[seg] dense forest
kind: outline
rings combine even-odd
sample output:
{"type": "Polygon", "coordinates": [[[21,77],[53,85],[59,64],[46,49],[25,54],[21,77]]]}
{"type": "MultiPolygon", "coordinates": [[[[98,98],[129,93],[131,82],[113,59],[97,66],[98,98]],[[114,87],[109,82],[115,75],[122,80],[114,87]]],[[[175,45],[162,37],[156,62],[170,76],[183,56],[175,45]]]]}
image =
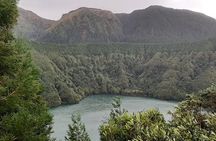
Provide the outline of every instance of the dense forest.
{"type": "Polygon", "coordinates": [[[42,75],[41,77],[46,89],[44,95],[50,106],[57,106],[61,104],[67,104],[76,103],[86,96],[94,94],[114,94],[136,96],[144,96],[170,100],[180,100],[184,99],[186,95],[206,88],[216,81],[216,52],[215,54],[216,45],[214,40],[208,40],[206,41],[192,43],[170,44],[145,44],[123,43],[101,44],[86,44],[64,45],[60,45],[33,43],[28,43],[34,48],[33,53],[34,60],[39,67],[42,75]]]}
{"type": "MultiPolygon", "coordinates": [[[[25,43],[14,38],[12,32],[12,28],[16,22],[17,16],[17,0],[0,0],[0,109],[0,141],[55,141],[51,138],[52,128],[52,116],[49,114],[47,105],[42,97],[53,100],[60,99],[63,103],[77,103],[81,98],[90,94],[107,93],[135,95],[140,95],[156,97],[160,96],[166,99],[181,99],[185,97],[185,93],[195,92],[182,101],[173,113],[171,121],[166,121],[161,113],[156,110],[149,110],[145,112],[133,113],[128,113],[126,109],[122,109],[120,99],[116,98],[112,103],[113,109],[111,110],[109,119],[100,126],[100,133],[101,141],[180,141],[184,140],[193,141],[216,141],[216,103],[215,99],[216,93],[216,85],[210,86],[211,82],[214,82],[215,52],[214,40],[191,44],[170,45],[134,44],[111,44],[107,45],[95,44],[67,46],[63,46],[32,43],[25,43]],[[36,63],[39,68],[38,72],[36,68],[36,63]],[[57,94],[52,94],[53,89],[57,94]],[[32,61],[31,52],[34,59],[32,61]]],[[[66,141],[90,141],[89,137],[79,115],[72,115],[72,122],[69,126],[68,133],[65,138],[66,141]]]]}

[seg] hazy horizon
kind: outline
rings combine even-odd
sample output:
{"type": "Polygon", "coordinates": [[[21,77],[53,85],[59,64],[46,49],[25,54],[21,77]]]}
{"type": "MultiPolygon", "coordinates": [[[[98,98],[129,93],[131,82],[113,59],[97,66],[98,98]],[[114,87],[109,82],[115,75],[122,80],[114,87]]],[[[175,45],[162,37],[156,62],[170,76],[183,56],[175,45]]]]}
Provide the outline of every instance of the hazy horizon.
{"type": "Polygon", "coordinates": [[[144,9],[148,7],[153,5],[157,5],[176,9],[185,9],[205,14],[216,19],[216,10],[214,10],[214,6],[216,3],[216,1],[212,0],[205,0],[205,2],[202,0],[144,0],[146,1],[140,0],[108,0],[110,1],[104,0],[84,0],[80,1],[74,0],[45,0],[47,1],[39,0],[36,1],[32,0],[20,0],[18,6],[24,9],[29,10],[44,18],[55,20],[56,20],[60,19],[62,15],[71,11],[77,9],[81,7],[98,8],[100,9],[112,11],[114,13],[130,13],[135,10],[142,9],[144,9]]]}

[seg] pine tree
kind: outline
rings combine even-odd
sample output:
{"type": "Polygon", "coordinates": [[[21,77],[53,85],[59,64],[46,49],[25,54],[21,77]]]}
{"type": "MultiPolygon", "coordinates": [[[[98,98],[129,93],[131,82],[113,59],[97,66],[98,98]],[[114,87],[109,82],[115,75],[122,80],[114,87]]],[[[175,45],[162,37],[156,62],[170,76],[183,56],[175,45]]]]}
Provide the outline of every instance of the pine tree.
{"type": "Polygon", "coordinates": [[[113,108],[111,110],[110,114],[110,118],[113,119],[127,112],[127,110],[121,108],[121,101],[120,97],[115,97],[113,100],[112,104],[113,108]]]}
{"type": "Polygon", "coordinates": [[[72,115],[72,124],[68,125],[69,129],[69,131],[67,133],[67,137],[65,137],[65,140],[68,141],[90,141],[89,135],[87,134],[85,126],[81,121],[81,119],[80,115],[72,115]]]}
{"type": "Polygon", "coordinates": [[[0,141],[46,141],[50,140],[52,118],[49,113],[45,103],[39,95],[42,91],[42,87],[39,81],[37,71],[32,63],[31,56],[25,44],[21,41],[15,40],[12,35],[11,30],[13,26],[16,22],[17,15],[18,15],[17,11],[16,0],[0,0],[0,141]]]}

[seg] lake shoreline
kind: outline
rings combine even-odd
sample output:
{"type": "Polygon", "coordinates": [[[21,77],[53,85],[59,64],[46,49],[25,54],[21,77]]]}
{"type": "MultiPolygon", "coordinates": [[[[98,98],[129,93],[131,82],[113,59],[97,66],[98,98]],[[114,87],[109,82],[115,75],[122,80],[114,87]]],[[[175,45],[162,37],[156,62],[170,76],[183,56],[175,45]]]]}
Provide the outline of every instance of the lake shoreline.
{"type": "MultiPolygon", "coordinates": [[[[99,125],[100,125],[109,118],[109,114],[112,108],[112,100],[115,96],[119,96],[120,95],[109,95],[100,94],[96,95],[93,95],[89,96],[84,99],[78,104],[72,105],[68,105],[60,106],[56,108],[52,109],[50,109],[50,112],[53,116],[53,127],[54,133],[52,136],[58,140],[63,140],[65,135],[66,135],[66,131],[68,128],[68,124],[72,123],[71,122],[71,115],[75,113],[79,113],[81,116],[83,122],[85,123],[87,131],[93,141],[99,141],[99,135],[98,131],[99,125]]],[[[140,97],[128,96],[124,96],[120,96],[122,102],[122,108],[127,109],[130,113],[134,113],[147,110],[148,109],[157,109],[163,114],[164,114],[166,119],[169,120],[171,116],[167,114],[170,110],[174,110],[175,107],[178,103],[167,101],[156,99],[140,97]]]]}
{"type": "Polygon", "coordinates": [[[53,109],[64,106],[76,105],[78,104],[85,99],[92,96],[104,95],[109,96],[114,96],[119,97],[124,96],[133,97],[137,97],[150,99],[159,100],[170,102],[174,102],[174,103],[183,101],[181,100],[165,99],[163,99],[155,97],[141,95],[137,94],[137,95],[132,94],[134,95],[126,94],[107,94],[103,93],[105,94],[101,93],[103,94],[89,94],[81,98],[79,102],[72,104],[67,103],[65,104],[61,104],[57,106],[53,106],[49,107],[49,109],[53,109]]]}

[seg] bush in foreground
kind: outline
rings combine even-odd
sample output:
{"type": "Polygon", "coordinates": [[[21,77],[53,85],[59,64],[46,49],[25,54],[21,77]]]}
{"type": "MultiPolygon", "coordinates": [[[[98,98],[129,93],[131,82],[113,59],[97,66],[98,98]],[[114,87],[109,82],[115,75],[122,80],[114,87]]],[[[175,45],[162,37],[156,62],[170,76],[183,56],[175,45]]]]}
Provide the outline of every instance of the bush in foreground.
{"type": "Polygon", "coordinates": [[[216,91],[213,91],[211,87],[211,92],[209,88],[197,96],[191,96],[181,103],[176,108],[175,112],[171,113],[172,117],[171,121],[165,121],[164,116],[157,110],[149,110],[145,112],[141,112],[133,114],[126,112],[122,112],[119,104],[119,108],[115,107],[114,108],[117,114],[113,114],[116,116],[110,116],[109,120],[100,126],[100,131],[101,141],[181,141],[185,140],[190,141],[216,141],[216,114],[213,112],[215,111],[214,107],[215,101],[210,104],[207,100],[210,96],[214,95],[216,91]]]}

